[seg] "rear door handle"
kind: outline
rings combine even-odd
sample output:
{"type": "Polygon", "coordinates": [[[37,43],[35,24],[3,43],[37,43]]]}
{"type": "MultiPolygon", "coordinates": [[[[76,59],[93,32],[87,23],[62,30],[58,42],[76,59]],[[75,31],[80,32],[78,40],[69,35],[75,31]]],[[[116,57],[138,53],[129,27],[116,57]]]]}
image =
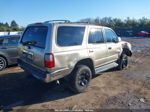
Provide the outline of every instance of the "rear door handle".
{"type": "Polygon", "coordinates": [[[108,47],[109,50],[113,49],[111,48],[113,47],[108,47]]]}
{"type": "Polygon", "coordinates": [[[89,50],[89,53],[93,53],[94,51],[93,50],[89,50]]]}
{"type": "Polygon", "coordinates": [[[1,49],[8,49],[6,47],[2,47],[1,49]]]}

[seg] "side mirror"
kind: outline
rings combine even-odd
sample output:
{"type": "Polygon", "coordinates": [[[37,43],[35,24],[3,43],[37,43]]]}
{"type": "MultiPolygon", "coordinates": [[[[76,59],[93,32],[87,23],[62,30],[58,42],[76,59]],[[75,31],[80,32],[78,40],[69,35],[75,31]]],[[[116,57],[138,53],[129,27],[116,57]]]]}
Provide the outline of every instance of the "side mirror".
{"type": "Polygon", "coordinates": [[[116,43],[120,42],[121,38],[119,37],[115,38],[114,38],[111,40],[115,43],[116,43]]]}
{"type": "Polygon", "coordinates": [[[115,38],[114,37],[112,41],[115,43],[117,43],[121,41],[121,38],[119,37],[115,38]]]}
{"type": "Polygon", "coordinates": [[[118,42],[121,42],[122,41],[120,36],[119,38],[118,36],[118,42]]]}

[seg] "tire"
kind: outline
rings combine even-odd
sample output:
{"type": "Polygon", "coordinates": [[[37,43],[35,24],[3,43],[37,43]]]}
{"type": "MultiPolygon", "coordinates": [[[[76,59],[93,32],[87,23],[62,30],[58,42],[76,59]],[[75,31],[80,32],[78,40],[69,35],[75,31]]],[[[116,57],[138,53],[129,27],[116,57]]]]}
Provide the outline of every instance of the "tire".
{"type": "Polygon", "coordinates": [[[85,91],[88,86],[89,83],[92,77],[92,73],[90,68],[88,66],[84,65],[78,65],[75,69],[71,75],[71,77],[69,79],[70,85],[71,83],[70,88],[71,90],[76,93],[80,93],[85,91]]]}
{"type": "Polygon", "coordinates": [[[121,55],[119,60],[118,61],[118,65],[117,69],[119,70],[123,70],[127,68],[128,66],[128,57],[123,51],[122,55],[121,55]]]}
{"type": "Polygon", "coordinates": [[[0,71],[1,71],[6,68],[7,64],[7,62],[5,58],[1,57],[0,58],[0,71]]]}

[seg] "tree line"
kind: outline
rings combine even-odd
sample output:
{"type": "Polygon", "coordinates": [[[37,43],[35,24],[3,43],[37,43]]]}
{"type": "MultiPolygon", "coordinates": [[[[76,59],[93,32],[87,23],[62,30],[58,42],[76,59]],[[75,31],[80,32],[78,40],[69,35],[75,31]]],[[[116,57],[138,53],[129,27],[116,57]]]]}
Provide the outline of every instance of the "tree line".
{"type": "Polygon", "coordinates": [[[150,28],[150,19],[144,17],[140,19],[136,19],[127,17],[127,18],[123,20],[118,18],[106,17],[102,18],[96,17],[98,18],[89,18],[81,19],[80,22],[86,22],[92,24],[100,25],[110,27],[114,29],[121,28],[121,29],[124,28],[150,28]]]}
{"type": "MultiPolygon", "coordinates": [[[[96,17],[98,18],[88,18],[82,19],[78,22],[84,22],[97,25],[106,26],[114,29],[121,28],[121,29],[124,28],[150,28],[150,19],[144,17],[140,19],[136,19],[127,17],[127,18],[123,20],[123,19],[118,18],[106,17],[102,18],[96,17]]],[[[0,21],[0,31],[22,31],[24,28],[19,27],[19,26],[14,19],[12,22],[11,20],[10,26],[7,22],[5,23],[1,23],[0,21]]]]}
{"type": "Polygon", "coordinates": [[[18,24],[17,24],[15,20],[12,20],[10,24],[10,26],[7,22],[5,23],[0,22],[0,32],[4,32],[7,31],[5,32],[16,31],[22,31],[23,29],[24,28],[20,28],[18,24]]]}

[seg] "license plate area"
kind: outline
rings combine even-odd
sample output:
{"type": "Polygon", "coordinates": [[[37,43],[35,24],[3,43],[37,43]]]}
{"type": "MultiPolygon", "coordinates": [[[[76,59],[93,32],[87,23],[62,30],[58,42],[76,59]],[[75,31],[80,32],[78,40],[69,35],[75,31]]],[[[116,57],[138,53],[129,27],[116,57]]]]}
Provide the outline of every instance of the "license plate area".
{"type": "Polygon", "coordinates": [[[34,56],[32,52],[24,51],[23,50],[23,54],[22,52],[24,60],[31,63],[32,61],[33,63],[33,56],[34,56]]]}

